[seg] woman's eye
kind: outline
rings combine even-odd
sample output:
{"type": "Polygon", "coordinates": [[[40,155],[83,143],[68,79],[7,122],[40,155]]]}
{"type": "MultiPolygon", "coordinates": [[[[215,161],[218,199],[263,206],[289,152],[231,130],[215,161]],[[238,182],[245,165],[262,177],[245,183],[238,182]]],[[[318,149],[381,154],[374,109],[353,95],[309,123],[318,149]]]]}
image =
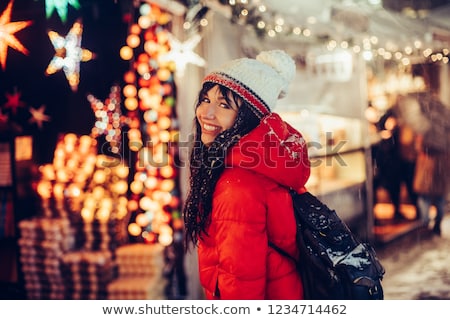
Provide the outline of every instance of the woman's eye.
{"type": "Polygon", "coordinates": [[[229,105],[225,103],[221,103],[220,105],[222,108],[229,109],[231,108],[230,105],[229,105]]]}
{"type": "Polygon", "coordinates": [[[209,99],[207,97],[203,97],[200,101],[200,102],[205,103],[209,103],[209,99]]]}

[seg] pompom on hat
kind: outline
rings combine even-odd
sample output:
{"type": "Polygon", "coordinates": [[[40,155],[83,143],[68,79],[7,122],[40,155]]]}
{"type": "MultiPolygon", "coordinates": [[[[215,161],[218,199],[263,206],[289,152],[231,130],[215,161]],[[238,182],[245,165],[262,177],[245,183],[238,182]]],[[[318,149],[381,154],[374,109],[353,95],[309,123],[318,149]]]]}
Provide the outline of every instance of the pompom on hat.
{"type": "Polygon", "coordinates": [[[278,99],[286,95],[289,85],[295,77],[296,71],[295,61],[283,50],[272,50],[270,51],[263,51],[257,55],[256,59],[244,58],[233,60],[225,64],[213,71],[204,78],[203,83],[208,82],[219,84],[228,88],[236,93],[250,104],[254,113],[260,118],[270,113],[272,108],[274,108],[278,99]]]}

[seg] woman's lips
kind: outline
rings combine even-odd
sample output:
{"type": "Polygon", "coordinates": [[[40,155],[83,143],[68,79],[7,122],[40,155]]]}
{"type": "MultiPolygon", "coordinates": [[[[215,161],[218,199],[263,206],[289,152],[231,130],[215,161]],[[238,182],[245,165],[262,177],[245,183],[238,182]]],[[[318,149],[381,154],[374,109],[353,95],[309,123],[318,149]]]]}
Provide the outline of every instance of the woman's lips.
{"type": "Polygon", "coordinates": [[[212,133],[216,132],[220,130],[220,127],[204,123],[202,127],[203,131],[204,132],[208,133],[212,133]]]}

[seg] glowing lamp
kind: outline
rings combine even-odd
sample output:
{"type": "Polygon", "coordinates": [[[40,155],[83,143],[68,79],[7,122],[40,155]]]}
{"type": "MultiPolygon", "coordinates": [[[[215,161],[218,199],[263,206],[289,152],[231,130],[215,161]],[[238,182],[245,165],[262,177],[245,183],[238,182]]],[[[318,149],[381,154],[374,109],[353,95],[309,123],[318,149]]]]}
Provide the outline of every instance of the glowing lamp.
{"type": "Polygon", "coordinates": [[[137,66],[136,71],[142,76],[149,74],[150,70],[150,66],[145,62],[141,62],[137,64],[137,66]]]}
{"type": "Polygon", "coordinates": [[[124,60],[128,61],[132,59],[133,55],[133,49],[128,46],[123,46],[120,50],[120,57],[124,60]]]}
{"type": "Polygon", "coordinates": [[[120,178],[124,179],[128,177],[129,173],[129,168],[124,165],[122,165],[115,168],[115,174],[120,178]]]}
{"type": "Polygon", "coordinates": [[[146,87],[150,86],[150,82],[148,78],[140,77],[138,81],[138,85],[141,87],[146,87]]]}
{"type": "Polygon", "coordinates": [[[139,130],[140,129],[134,128],[136,129],[130,129],[128,132],[128,138],[131,140],[140,140],[141,138],[141,134],[139,130]]]}
{"type": "Polygon", "coordinates": [[[169,80],[171,76],[171,73],[169,69],[165,68],[162,68],[157,71],[157,76],[159,80],[164,81],[164,82],[169,80]]]}
{"type": "Polygon", "coordinates": [[[127,110],[128,109],[129,111],[133,111],[137,109],[138,107],[138,100],[136,98],[132,97],[129,97],[125,98],[124,104],[127,110]]]}
{"type": "Polygon", "coordinates": [[[158,32],[157,37],[157,39],[158,43],[163,45],[164,44],[168,42],[169,40],[169,34],[166,32],[158,32]]]}
{"type": "Polygon", "coordinates": [[[165,179],[161,181],[160,185],[160,189],[164,191],[168,192],[172,191],[175,187],[175,181],[172,179],[165,179]]]}
{"type": "Polygon", "coordinates": [[[72,184],[71,183],[67,189],[67,193],[69,197],[76,198],[80,196],[82,191],[81,192],[81,188],[77,185],[73,183],[72,184]]]}
{"type": "Polygon", "coordinates": [[[105,171],[101,170],[97,170],[94,174],[93,177],[93,181],[97,184],[103,184],[106,180],[106,175],[105,171]]]}
{"type": "Polygon", "coordinates": [[[97,186],[93,188],[92,193],[92,194],[95,199],[99,199],[103,198],[105,193],[105,189],[101,186],[97,186]]]}
{"type": "Polygon", "coordinates": [[[144,184],[146,188],[151,190],[155,189],[158,185],[158,179],[155,177],[154,176],[150,176],[145,180],[144,184]]]}
{"type": "Polygon", "coordinates": [[[148,41],[145,41],[144,45],[144,49],[147,54],[152,55],[157,51],[158,47],[157,43],[156,43],[152,40],[148,41]]]}
{"type": "Polygon", "coordinates": [[[164,25],[168,23],[172,20],[172,15],[171,15],[167,13],[161,13],[157,18],[157,20],[158,24],[163,25],[164,25]]]}
{"type": "Polygon", "coordinates": [[[42,166],[41,165],[40,170],[44,179],[49,180],[54,180],[55,178],[55,174],[54,169],[52,164],[46,164],[42,166]]]}
{"type": "Polygon", "coordinates": [[[140,14],[143,16],[149,15],[151,13],[152,9],[150,5],[151,4],[145,3],[141,5],[139,9],[140,14]]]}
{"type": "Polygon", "coordinates": [[[140,25],[134,24],[130,26],[130,33],[132,34],[136,34],[136,35],[140,34],[141,30],[142,29],[138,26],[140,25]]]}
{"type": "Polygon", "coordinates": [[[69,181],[69,177],[68,172],[64,169],[58,169],[56,172],[56,180],[59,182],[65,183],[65,182],[69,181]]]}
{"type": "Polygon", "coordinates": [[[148,232],[144,235],[143,233],[143,237],[146,243],[155,243],[156,239],[156,235],[152,232],[148,232]]]}
{"type": "Polygon", "coordinates": [[[159,134],[159,140],[160,138],[161,142],[166,143],[170,141],[171,136],[170,132],[166,130],[162,130],[159,134]]]}
{"type": "Polygon", "coordinates": [[[127,206],[129,211],[132,212],[138,210],[139,206],[138,202],[135,200],[129,200],[127,206]]]}
{"type": "Polygon", "coordinates": [[[92,222],[94,218],[94,214],[92,210],[85,208],[84,207],[81,211],[81,216],[83,220],[83,221],[88,222],[92,222]]]}
{"type": "Polygon", "coordinates": [[[153,201],[148,197],[145,196],[141,198],[139,202],[139,206],[142,210],[146,211],[151,209],[152,207],[152,203],[153,201]]]}
{"type": "Polygon", "coordinates": [[[175,105],[175,98],[171,96],[170,97],[166,97],[164,100],[164,103],[169,106],[172,107],[175,105]]]}
{"type": "Polygon", "coordinates": [[[127,71],[124,75],[124,80],[126,83],[130,83],[130,84],[135,82],[136,80],[136,76],[134,72],[135,71],[127,71]]]}
{"type": "Polygon", "coordinates": [[[64,191],[65,187],[63,183],[58,183],[53,186],[53,194],[55,198],[59,199],[63,199],[64,197],[64,191]]]}
{"type": "Polygon", "coordinates": [[[139,236],[141,234],[142,230],[141,228],[138,224],[134,223],[130,223],[128,226],[128,233],[133,236],[139,236]]]}
{"type": "Polygon", "coordinates": [[[162,89],[163,87],[163,95],[167,95],[166,96],[171,94],[172,92],[172,86],[170,84],[166,83],[167,84],[163,84],[162,89]]]}
{"type": "Polygon", "coordinates": [[[173,241],[173,236],[169,234],[160,234],[158,238],[158,242],[162,245],[165,246],[169,246],[173,241]]]}
{"type": "Polygon", "coordinates": [[[172,224],[172,225],[175,230],[179,230],[183,229],[184,225],[183,219],[177,218],[178,219],[173,219],[172,224]]]}
{"type": "Polygon", "coordinates": [[[158,135],[159,131],[159,129],[157,125],[155,124],[153,124],[148,127],[148,133],[153,136],[154,135],[158,135]]]}
{"type": "Polygon", "coordinates": [[[165,178],[170,178],[174,176],[174,170],[172,166],[168,166],[168,165],[160,168],[160,174],[165,178]]]}
{"type": "Polygon", "coordinates": [[[140,28],[144,29],[148,29],[152,24],[152,20],[147,16],[140,16],[138,19],[138,24],[140,28]]]}
{"type": "Polygon", "coordinates": [[[126,193],[128,189],[128,183],[126,181],[122,180],[114,183],[113,188],[116,193],[121,195],[126,193]]]}
{"type": "Polygon", "coordinates": [[[52,187],[50,182],[49,181],[41,180],[37,185],[37,191],[41,198],[48,199],[51,197],[52,191],[52,187]]]}
{"type": "Polygon", "coordinates": [[[160,117],[157,122],[159,129],[166,129],[170,128],[171,124],[171,119],[169,117],[165,116],[164,117],[160,117]]]}
{"type": "Polygon", "coordinates": [[[132,193],[137,195],[141,194],[144,188],[144,186],[142,182],[140,181],[132,181],[130,185],[130,189],[132,193]]]}
{"type": "Polygon", "coordinates": [[[129,34],[126,40],[127,45],[132,48],[134,48],[138,47],[140,43],[140,39],[138,35],[134,34],[129,34]]]}
{"type": "Polygon", "coordinates": [[[123,88],[123,93],[125,97],[135,97],[137,94],[137,90],[135,85],[129,84],[123,88]]]}
{"type": "Polygon", "coordinates": [[[100,208],[96,213],[96,217],[97,219],[102,221],[106,221],[108,220],[110,216],[110,212],[109,210],[105,208],[100,208]]]}
{"type": "Polygon", "coordinates": [[[136,219],[136,224],[137,224],[142,227],[144,227],[149,224],[149,220],[146,214],[142,213],[141,213],[137,215],[135,221],[136,219]]]}
{"type": "Polygon", "coordinates": [[[162,234],[166,234],[173,235],[173,230],[170,226],[166,224],[162,224],[159,228],[159,232],[162,234]]]}
{"type": "Polygon", "coordinates": [[[148,110],[144,113],[143,117],[145,122],[148,123],[154,122],[158,120],[158,112],[157,112],[154,110],[148,110]]]}
{"type": "Polygon", "coordinates": [[[173,208],[177,208],[179,206],[180,202],[180,201],[179,197],[175,196],[172,196],[171,203],[170,201],[170,206],[173,208]]]}

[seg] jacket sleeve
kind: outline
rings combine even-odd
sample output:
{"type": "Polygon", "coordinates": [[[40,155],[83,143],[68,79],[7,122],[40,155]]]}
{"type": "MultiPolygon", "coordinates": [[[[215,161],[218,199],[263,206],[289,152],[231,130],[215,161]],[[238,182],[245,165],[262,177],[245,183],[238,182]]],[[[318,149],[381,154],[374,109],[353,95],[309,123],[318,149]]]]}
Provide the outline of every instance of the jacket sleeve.
{"type": "Polygon", "coordinates": [[[235,300],[244,299],[248,300],[255,299],[264,299],[265,293],[268,243],[266,229],[266,208],[264,204],[264,194],[257,182],[254,175],[245,170],[231,169],[232,174],[225,174],[218,184],[214,194],[212,224],[212,234],[214,234],[218,258],[218,287],[221,299],[231,299],[235,300]]]}

